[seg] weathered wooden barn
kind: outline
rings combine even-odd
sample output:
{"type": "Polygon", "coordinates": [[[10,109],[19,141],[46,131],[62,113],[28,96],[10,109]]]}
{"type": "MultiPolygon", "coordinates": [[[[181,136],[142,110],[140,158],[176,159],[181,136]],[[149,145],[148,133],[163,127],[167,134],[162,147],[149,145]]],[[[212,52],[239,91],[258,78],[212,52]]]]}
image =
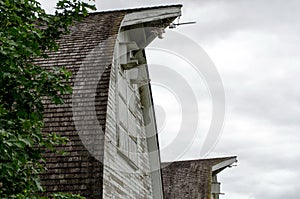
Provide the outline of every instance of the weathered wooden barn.
{"type": "Polygon", "coordinates": [[[193,160],[181,161],[166,163],[162,163],[162,169],[164,196],[165,199],[180,198],[186,198],[209,199],[219,199],[219,195],[222,194],[221,189],[220,183],[217,178],[217,174],[225,169],[234,165],[237,161],[237,157],[224,157],[220,158],[202,159],[197,160],[193,160]]]}
{"type": "MultiPolygon", "coordinates": [[[[166,179],[162,180],[161,165],[155,118],[145,51],[145,47],[164,32],[165,28],[181,14],[181,5],[154,7],[92,13],[80,22],[71,27],[71,34],[65,36],[58,41],[61,47],[58,52],[49,52],[49,58],[36,60],[36,63],[46,68],[54,66],[64,66],[72,73],[71,84],[73,88],[73,94],[65,96],[65,105],[55,105],[48,100],[44,101],[44,133],[55,132],[69,138],[70,142],[63,149],[68,153],[65,155],[54,154],[50,152],[44,155],[48,169],[41,177],[42,182],[48,193],[55,192],[68,192],[81,194],[89,199],[104,198],[163,198],[164,193],[169,198],[175,198],[179,188],[172,194],[170,190],[173,183],[171,179],[172,172],[164,169],[166,179]],[[163,189],[163,181],[168,188],[163,189]]],[[[170,165],[171,171],[179,172],[174,163],[170,165]]],[[[208,198],[202,194],[200,198],[208,198]]],[[[199,171],[203,167],[197,167],[199,171]]]]}

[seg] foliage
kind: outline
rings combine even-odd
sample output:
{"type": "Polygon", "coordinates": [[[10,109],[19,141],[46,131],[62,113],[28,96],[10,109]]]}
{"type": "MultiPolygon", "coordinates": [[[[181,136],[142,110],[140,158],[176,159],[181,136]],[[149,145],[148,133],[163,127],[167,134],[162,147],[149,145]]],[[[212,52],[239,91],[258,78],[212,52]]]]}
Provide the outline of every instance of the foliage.
{"type": "MultiPolygon", "coordinates": [[[[58,136],[54,133],[46,136],[42,134],[41,130],[43,126],[43,108],[42,99],[46,97],[51,99],[56,103],[63,103],[62,96],[71,92],[71,88],[68,84],[68,79],[70,74],[65,68],[54,68],[50,71],[34,64],[34,59],[41,57],[47,58],[46,52],[58,50],[59,46],[56,42],[62,35],[69,33],[68,28],[72,24],[74,20],[78,20],[87,15],[87,9],[94,9],[94,6],[77,0],[60,0],[57,4],[55,15],[46,14],[37,0],[0,0],[0,110],[0,198],[46,198],[38,195],[44,190],[40,184],[38,174],[45,170],[42,155],[43,150],[50,149],[54,150],[54,145],[65,143],[66,139],[58,136]]],[[[79,198],[79,196],[58,194],[50,196],[55,199],[70,198],[79,198]]]]}

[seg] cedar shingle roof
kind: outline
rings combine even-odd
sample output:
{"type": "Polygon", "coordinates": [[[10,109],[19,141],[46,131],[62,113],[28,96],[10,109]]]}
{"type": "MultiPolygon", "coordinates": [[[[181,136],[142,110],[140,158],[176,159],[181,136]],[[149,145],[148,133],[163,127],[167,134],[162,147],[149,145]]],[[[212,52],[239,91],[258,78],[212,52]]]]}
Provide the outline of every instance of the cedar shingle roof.
{"type": "Polygon", "coordinates": [[[195,160],[181,161],[175,162],[162,164],[162,175],[163,181],[164,195],[165,199],[184,198],[194,199],[195,198],[202,199],[206,199],[210,197],[210,186],[212,178],[212,167],[227,160],[233,159],[237,157],[226,157],[222,158],[203,159],[195,160]]]}
{"type": "MultiPolygon", "coordinates": [[[[74,86],[74,80],[81,65],[89,53],[101,43],[111,37],[112,39],[102,50],[106,53],[96,58],[90,65],[84,64],[92,71],[98,71],[100,74],[93,74],[89,77],[81,78],[85,83],[97,87],[97,94],[95,98],[91,92],[90,97],[83,97],[81,102],[83,105],[91,100],[95,100],[95,107],[98,119],[104,133],[105,130],[106,108],[107,104],[110,68],[112,62],[114,46],[114,41],[119,30],[120,24],[126,12],[107,12],[109,13],[92,14],[74,26],[70,35],[65,36],[59,41],[60,47],[59,52],[51,52],[48,59],[44,59],[36,60],[36,63],[46,68],[53,66],[64,66],[74,75],[71,79],[71,85],[74,86]],[[101,80],[94,85],[93,75],[101,75],[101,80]]],[[[82,112],[79,110],[72,110],[72,95],[66,95],[64,105],[55,105],[48,100],[45,100],[44,107],[44,116],[45,126],[42,131],[45,133],[55,132],[61,135],[66,136],[70,139],[68,146],[63,148],[68,154],[63,156],[54,154],[49,152],[45,154],[48,171],[41,175],[42,182],[48,193],[55,192],[65,192],[78,193],[89,198],[102,198],[102,174],[103,166],[101,162],[95,159],[83,145],[74,124],[74,111],[82,112]]],[[[103,139],[93,141],[95,145],[103,146],[103,139]]],[[[101,154],[103,155],[103,151],[99,150],[101,154]]],[[[88,118],[88,115],[83,116],[88,118]]]]}

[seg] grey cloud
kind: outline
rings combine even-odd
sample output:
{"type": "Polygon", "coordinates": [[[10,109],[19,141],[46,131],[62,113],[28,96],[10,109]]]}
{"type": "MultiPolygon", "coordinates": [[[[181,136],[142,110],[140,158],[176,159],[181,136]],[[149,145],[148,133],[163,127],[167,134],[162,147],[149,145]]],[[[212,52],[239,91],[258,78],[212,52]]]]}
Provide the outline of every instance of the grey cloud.
{"type": "Polygon", "coordinates": [[[284,2],[280,0],[271,1],[261,1],[257,0],[251,1],[244,0],[234,1],[223,0],[219,1],[215,0],[211,1],[198,1],[194,0],[189,3],[187,1],[184,7],[183,19],[186,18],[197,21],[197,27],[193,27],[196,34],[203,39],[207,39],[212,37],[217,38],[226,37],[237,31],[246,30],[272,31],[280,33],[290,31],[290,25],[294,25],[298,32],[300,31],[300,27],[297,19],[299,18],[300,14],[298,11],[300,6],[298,0],[292,0],[288,2],[284,2]]]}

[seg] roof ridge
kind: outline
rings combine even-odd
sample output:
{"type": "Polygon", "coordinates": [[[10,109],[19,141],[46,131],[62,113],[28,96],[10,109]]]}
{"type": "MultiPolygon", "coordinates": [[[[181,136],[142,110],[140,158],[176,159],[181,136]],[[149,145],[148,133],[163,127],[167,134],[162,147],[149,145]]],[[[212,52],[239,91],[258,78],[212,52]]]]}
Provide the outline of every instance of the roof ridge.
{"type": "Polygon", "coordinates": [[[183,7],[183,5],[181,4],[167,4],[169,5],[165,4],[167,5],[154,6],[146,7],[137,7],[120,9],[112,10],[108,10],[92,12],[89,12],[89,15],[100,14],[108,13],[113,12],[129,12],[140,11],[153,9],[160,8],[177,7],[183,7]]]}
{"type": "Polygon", "coordinates": [[[166,164],[179,163],[189,162],[198,161],[207,161],[218,160],[225,159],[223,160],[228,159],[237,158],[237,156],[226,156],[222,157],[213,157],[207,158],[195,159],[185,160],[181,160],[169,162],[162,162],[162,164],[166,164]]]}

